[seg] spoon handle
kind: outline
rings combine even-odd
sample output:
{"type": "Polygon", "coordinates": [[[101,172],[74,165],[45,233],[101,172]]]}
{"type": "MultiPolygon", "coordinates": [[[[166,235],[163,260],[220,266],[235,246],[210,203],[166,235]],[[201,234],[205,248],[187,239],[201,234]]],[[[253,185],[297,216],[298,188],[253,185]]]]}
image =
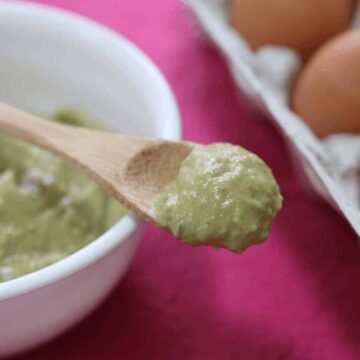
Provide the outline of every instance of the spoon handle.
{"type": "Polygon", "coordinates": [[[181,143],[174,143],[166,141],[125,135],[109,132],[81,128],[49,121],[22,111],[6,104],[0,103],[0,132],[28,142],[41,147],[57,155],[89,176],[128,208],[133,210],[142,217],[153,221],[151,212],[153,200],[161,189],[173,179],[177,172],[180,163],[189,151],[189,147],[181,143]]]}
{"type": "Polygon", "coordinates": [[[0,103],[0,132],[13,137],[23,140],[51,151],[52,152],[58,152],[58,147],[64,142],[74,140],[74,137],[69,127],[53,122],[47,121],[36,116],[24,112],[4,103],[0,103]]]}
{"type": "Polygon", "coordinates": [[[82,128],[64,124],[48,121],[40,117],[27,113],[9,105],[0,102],[0,133],[8,135],[25,141],[43,148],[70,161],[77,157],[79,161],[84,156],[87,158],[85,162],[91,161],[88,155],[107,159],[109,163],[114,162],[114,154],[118,157],[117,162],[125,162],[142,149],[155,142],[154,140],[132,136],[122,135],[121,134],[82,128]]]}

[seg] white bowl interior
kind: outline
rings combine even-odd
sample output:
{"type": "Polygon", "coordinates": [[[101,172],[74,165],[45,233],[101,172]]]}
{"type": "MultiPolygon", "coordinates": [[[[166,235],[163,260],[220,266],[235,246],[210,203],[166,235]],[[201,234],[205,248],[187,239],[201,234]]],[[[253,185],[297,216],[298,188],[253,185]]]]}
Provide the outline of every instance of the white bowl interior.
{"type": "Polygon", "coordinates": [[[0,99],[28,111],[39,112],[45,114],[63,106],[74,106],[85,111],[111,128],[129,134],[158,137],[171,137],[178,129],[176,124],[164,120],[164,114],[173,113],[175,106],[172,99],[160,86],[154,91],[154,86],[159,85],[159,78],[154,70],[147,62],[139,61],[138,51],[125,40],[96,25],[90,24],[84,29],[85,20],[61,11],[62,16],[48,12],[45,7],[32,7],[29,14],[29,6],[4,2],[0,8],[0,81],[0,99]],[[118,45],[120,40],[123,44],[114,51],[114,46],[118,45]]]}

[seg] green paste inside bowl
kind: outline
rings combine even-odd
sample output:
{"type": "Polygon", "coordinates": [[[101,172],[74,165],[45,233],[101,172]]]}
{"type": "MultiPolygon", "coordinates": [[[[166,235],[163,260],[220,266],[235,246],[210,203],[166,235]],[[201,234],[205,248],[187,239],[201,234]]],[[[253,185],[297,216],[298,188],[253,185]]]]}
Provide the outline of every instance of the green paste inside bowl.
{"type": "MultiPolygon", "coordinates": [[[[127,211],[90,179],[58,158],[39,148],[0,134],[0,282],[7,281],[42,268],[58,261],[77,251],[95,239],[120,219],[127,211]]],[[[51,120],[76,126],[91,128],[101,128],[97,123],[76,110],[66,109],[51,115],[51,120]]]]}

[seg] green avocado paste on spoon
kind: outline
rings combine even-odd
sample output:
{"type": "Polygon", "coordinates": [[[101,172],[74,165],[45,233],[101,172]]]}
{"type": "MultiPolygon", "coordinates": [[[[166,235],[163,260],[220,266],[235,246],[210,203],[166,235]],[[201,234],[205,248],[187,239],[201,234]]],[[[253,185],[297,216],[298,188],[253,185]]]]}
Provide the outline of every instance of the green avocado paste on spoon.
{"type": "Polygon", "coordinates": [[[241,252],[251,245],[262,242],[267,238],[270,225],[282,206],[282,197],[277,184],[269,167],[256,155],[238,146],[220,143],[205,146],[195,145],[188,156],[183,160],[176,178],[164,191],[157,200],[154,209],[156,219],[160,225],[171,230],[173,234],[184,242],[193,245],[211,245],[217,248],[223,247],[235,252],[241,252]]]}

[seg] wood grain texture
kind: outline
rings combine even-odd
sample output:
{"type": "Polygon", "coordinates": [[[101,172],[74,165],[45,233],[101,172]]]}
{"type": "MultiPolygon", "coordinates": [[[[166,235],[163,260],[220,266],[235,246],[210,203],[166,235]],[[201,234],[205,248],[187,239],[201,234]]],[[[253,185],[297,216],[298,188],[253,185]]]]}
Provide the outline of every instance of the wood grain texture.
{"type": "Polygon", "coordinates": [[[153,208],[154,202],[165,186],[175,178],[178,172],[179,166],[192,148],[185,142],[173,142],[125,135],[80,128],[48,121],[39,117],[27,113],[0,102],[0,132],[23,140],[43,148],[60,157],[86,174],[126,207],[133,211],[139,216],[147,220],[154,222],[153,208]]]}

